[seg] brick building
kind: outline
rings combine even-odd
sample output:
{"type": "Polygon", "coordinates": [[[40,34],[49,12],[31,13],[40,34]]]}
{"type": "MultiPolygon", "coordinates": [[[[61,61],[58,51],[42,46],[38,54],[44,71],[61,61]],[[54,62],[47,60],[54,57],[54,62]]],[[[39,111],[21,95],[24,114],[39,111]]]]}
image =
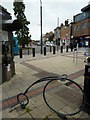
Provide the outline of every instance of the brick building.
{"type": "Polygon", "coordinates": [[[72,32],[73,39],[74,43],[77,42],[78,42],[80,47],[81,46],[83,45],[84,47],[87,41],[89,46],[90,46],[89,43],[90,45],[89,40],[90,42],[90,4],[89,4],[80,10],[82,11],[82,12],[78,14],[73,17],[72,32]]]}
{"type": "Polygon", "coordinates": [[[61,45],[63,42],[65,45],[69,45],[70,41],[71,27],[69,23],[68,25],[68,20],[65,20],[65,25],[62,25],[60,31],[60,38],[61,42],[60,40],[61,45]]]}

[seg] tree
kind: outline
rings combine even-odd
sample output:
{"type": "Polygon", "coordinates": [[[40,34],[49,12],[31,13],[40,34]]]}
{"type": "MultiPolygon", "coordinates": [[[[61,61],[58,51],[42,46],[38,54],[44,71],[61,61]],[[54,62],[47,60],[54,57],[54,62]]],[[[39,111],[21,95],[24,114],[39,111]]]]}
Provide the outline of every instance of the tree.
{"type": "Polygon", "coordinates": [[[20,47],[22,45],[23,48],[25,45],[26,44],[28,44],[30,38],[29,34],[29,30],[28,26],[30,23],[31,22],[27,21],[27,19],[24,13],[25,11],[25,3],[24,5],[23,0],[20,2],[19,2],[16,0],[14,0],[13,5],[14,9],[13,7],[15,17],[20,21],[22,25],[22,29],[16,31],[15,34],[17,34],[17,35],[19,42],[20,47]]]}

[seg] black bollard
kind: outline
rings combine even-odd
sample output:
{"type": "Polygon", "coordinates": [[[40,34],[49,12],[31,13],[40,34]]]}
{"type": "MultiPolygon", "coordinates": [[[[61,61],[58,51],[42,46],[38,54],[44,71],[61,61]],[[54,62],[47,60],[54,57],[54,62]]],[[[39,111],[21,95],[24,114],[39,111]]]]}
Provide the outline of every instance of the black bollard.
{"type": "Polygon", "coordinates": [[[68,44],[66,47],[66,52],[68,52],[68,44]]]}
{"type": "Polygon", "coordinates": [[[32,48],[32,52],[34,58],[35,56],[35,48],[32,48]]]}
{"type": "Polygon", "coordinates": [[[53,46],[53,54],[55,54],[55,46],[53,46]]]}
{"type": "Polygon", "coordinates": [[[19,49],[20,58],[22,58],[22,48],[19,49]]]}
{"type": "Polygon", "coordinates": [[[44,47],[44,55],[46,55],[46,47],[44,47]]]}
{"type": "Polygon", "coordinates": [[[63,46],[61,46],[61,53],[63,53],[63,46]]]}
{"type": "Polygon", "coordinates": [[[73,50],[73,45],[69,46],[71,47],[71,53],[73,50]]]}
{"type": "Polygon", "coordinates": [[[73,50],[73,46],[71,46],[71,53],[73,50]]]}
{"type": "Polygon", "coordinates": [[[52,46],[50,46],[50,52],[52,52],[52,46]]]}

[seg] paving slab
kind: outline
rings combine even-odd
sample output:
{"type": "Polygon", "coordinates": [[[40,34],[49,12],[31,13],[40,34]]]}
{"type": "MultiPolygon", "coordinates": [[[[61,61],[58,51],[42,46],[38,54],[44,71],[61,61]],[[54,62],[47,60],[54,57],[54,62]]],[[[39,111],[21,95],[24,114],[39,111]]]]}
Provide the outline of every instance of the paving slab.
{"type": "Polygon", "coordinates": [[[41,105],[43,106],[39,106],[30,112],[34,119],[35,118],[46,118],[44,117],[49,116],[53,113],[52,112],[49,108],[48,110],[46,105],[41,105]]]}

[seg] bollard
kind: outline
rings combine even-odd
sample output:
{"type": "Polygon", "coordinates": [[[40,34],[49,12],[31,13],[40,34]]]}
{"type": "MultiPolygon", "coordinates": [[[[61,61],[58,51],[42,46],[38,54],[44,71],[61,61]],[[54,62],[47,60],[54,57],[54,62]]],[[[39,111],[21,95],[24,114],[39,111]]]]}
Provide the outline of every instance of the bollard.
{"type": "Polygon", "coordinates": [[[55,54],[55,46],[53,46],[53,54],[55,54]]]}
{"type": "Polygon", "coordinates": [[[20,58],[22,58],[22,48],[19,49],[20,58]]]}
{"type": "Polygon", "coordinates": [[[46,55],[46,47],[44,47],[44,55],[46,55]]]}
{"type": "Polygon", "coordinates": [[[35,48],[32,48],[32,52],[34,58],[35,56],[35,48]]]}
{"type": "Polygon", "coordinates": [[[50,52],[52,52],[52,46],[50,46],[50,52]]]}
{"type": "Polygon", "coordinates": [[[73,51],[73,47],[71,45],[71,53],[73,51]]]}
{"type": "Polygon", "coordinates": [[[84,80],[84,95],[83,99],[85,107],[85,111],[90,114],[90,57],[87,58],[87,63],[89,64],[85,65],[85,69],[84,80]]]}
{"type": "Polygon", "coordinates": [[[61,46],[61,53],[63,53],[63,46],[61,46]]]}
{"type": "Polygon", "coordinates": [[[68,52],[68,44],[66,47],[66,52],[68,52]]]}

